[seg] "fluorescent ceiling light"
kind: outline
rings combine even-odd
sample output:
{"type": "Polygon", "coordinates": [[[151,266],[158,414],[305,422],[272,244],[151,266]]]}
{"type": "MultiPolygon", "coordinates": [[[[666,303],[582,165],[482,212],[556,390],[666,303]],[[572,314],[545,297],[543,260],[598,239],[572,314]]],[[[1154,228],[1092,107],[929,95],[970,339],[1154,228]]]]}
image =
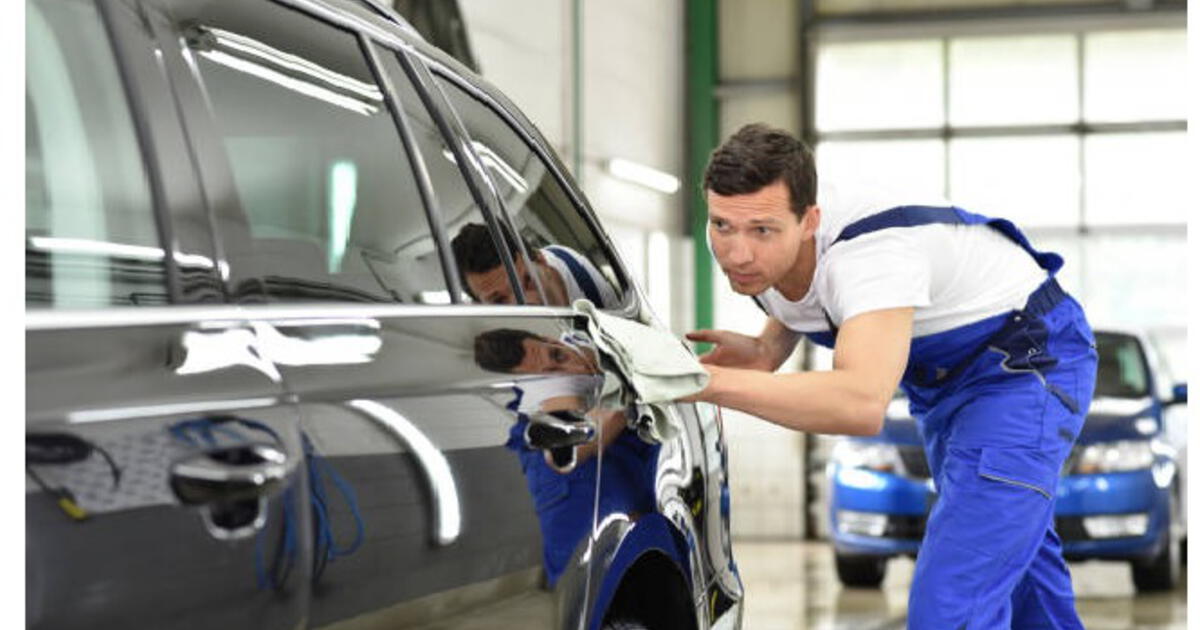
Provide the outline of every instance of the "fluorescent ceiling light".
{"type": "Polygon", "coordinates": [[[251,38],[217,28],[197,27],[198,36],[189,39],[190,46],[207,59],[235,70],[258,77],[299,93],[368,116],[377,113],[383,100],[382,92],[376,86],[333,71],[301,57],[277,49],[251,38]]]}
{"type": "MultiPolygon", "coordinates": [[[[483,166],[505,181],[521,195],[528,191],[529,184],[520,173],[488,146],[478,141],[472,141],[471,143],[483,166]]],[[[457,165],[457,161],[449,148],[444,148],[442,152],[444,157],[453,164],[457,165]]]]}
{"type": "MultiPolygon", "coordinates": [[[[164,258],[164,250],[157,247],[124,244],[78,238],[33,236],[28,239],[29,245],[35,249],[56,253],[103,256],[138,260],[148,262],[161,262],[164,258]]],[[[173,257],[178,265],[185,266],[192,266],[210,269],[214,267],[213,261],[205,256],[176,252],[173,257]]]]}
{"type": "Polygon", "coordinates": [[[668,194],[674,194],[679,189],[679,180],[674,176],[664,172],[632,161],[619,158],[615,158],[608,161],[606,166],[609,173],[615,177],[634,183],[668,194]]]}

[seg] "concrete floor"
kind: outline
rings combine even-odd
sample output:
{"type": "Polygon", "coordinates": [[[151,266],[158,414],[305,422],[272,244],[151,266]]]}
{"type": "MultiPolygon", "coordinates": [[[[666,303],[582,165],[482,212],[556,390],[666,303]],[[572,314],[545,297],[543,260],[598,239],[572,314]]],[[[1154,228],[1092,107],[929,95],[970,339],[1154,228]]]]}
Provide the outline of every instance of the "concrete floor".
{"type": "MultiPolygon", "coordinates": [[[[908,594],[914,563],[908,558],[891,559],[881,590],[845,589],[838,582],[833,566],[831,549],[827,543],[803,542],[778,543],[735,541],[734,552],[746,591],[746,604],[743,628],[757,630],[879,630],[904,628],[908,594]]],[[[1070,565],[1077,596],[1077,608],[1084,624],[1089,630],[1160,629],[1186,629],[1186,578],[1178,589],[1170,593],[1140,596],[1135,595],[1128,566],[1122,563],[1090,561],[1070,565]]]]}

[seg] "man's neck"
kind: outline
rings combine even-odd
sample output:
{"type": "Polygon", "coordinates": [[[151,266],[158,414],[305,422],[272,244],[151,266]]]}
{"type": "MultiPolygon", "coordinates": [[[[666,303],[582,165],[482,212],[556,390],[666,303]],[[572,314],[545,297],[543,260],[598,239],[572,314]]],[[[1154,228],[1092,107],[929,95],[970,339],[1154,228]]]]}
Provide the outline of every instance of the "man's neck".
{"type": "Polygon", "coordinates": [[[787,300],[795,302],[806,296],[810,288],[816,267],[816,240],[815,236],[801,243],[796,261],[791,270],[774,286],[787,300]]]}
{"type": "MultiPolygon", "coordinates": [[[[544,271],[540,275],[544,286],[544,290],[550,294],[547,298],[551,305],[555,305],[570,306],[569,295],[565,280],[560,274],[547,263],[542,263],[538,266],[544,271]]],[[[602,305],[595,305],[599,307],[602,305]]]]}

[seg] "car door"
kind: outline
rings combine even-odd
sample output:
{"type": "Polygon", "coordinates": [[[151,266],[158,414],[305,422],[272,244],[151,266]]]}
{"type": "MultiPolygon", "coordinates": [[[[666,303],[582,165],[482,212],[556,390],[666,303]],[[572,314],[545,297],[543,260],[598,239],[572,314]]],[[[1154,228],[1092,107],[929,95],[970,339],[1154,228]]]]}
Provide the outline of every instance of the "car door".
{"type": "MultiPolygon", "coordinates": [[[[517,625],[550,626],[553,598],[542,588],[543,552],[536,502],[516,450],[528,444],[517,427],[516,383],[538,378],[484,369],[476,362],[476,339],[489,329],[520,330],[552,340],[563,334],[559,323],[512,307],[495,309],[465,304],[446,240],[443,216],[463,216],[490,227],[495,220],[481,207],[477,182],[467,176],[442,120],[426,110],[426,96],[398,55],[404,40],[347,12],[323,11],[318,15],[285,3],[243,0],[171,5],[171,29],[186,71],[177,74],[192,137],[209,139],[198,150],[202,178],[213,201],[215,230],[227,263],[226,289],[264,342],[259,349],[279,367],[284,386],[301,407],[306,445],[311,454],[315,558],[310,626],[416,626],[436,619],[442,628],[480,622],[446,616],[490,603],[488,615],[505,614],[517,625]]],[[[583,404],[587,391],[559,400],[565,413],[583,404]]],[[[592,502],[585,478],[575,496],[592,502]]],[[[513,275],[507,248],[502,279],[513,275]]]]}
{"type": "MultiPolygon", "coordinates": [[[[582,558],[563,573],[559,596],[560,624],[574,623],[573,613],[588,617],[589,627],[600,627],[605,611],[639,619],[652,626],[668,617],[683,625],[701,592],[691,590],[707,583],[691,511],[699,505],[682,497],[704,495],[699,430],[691,414],[679,414],[679,408],[670,405],[663,410],[672,415],[681,435],[664,443],[635,430],[640,419],[633,409],[592,408],[602,456],[582,464],[598,466],[595,513],[590,540],[576,550],[582,558]],[[640,601],[657,611],[637,610],[633,598],[616,592],[641,591],[640,601]],[[649,562],[630,571],[638,558],[649,562]]],[[[584,298],[610,314],[657,326],[581,194],[572,186],[560,164],[526,120],[498,93],[458,72],[443,60],[427,59],[438,90],[454,113],[479,172],[483,175],[503,228],[520,247],[514,256],[526,271],[518,274],[528,293],[555,310],[546,315],[568,330],[575,323],[574,310],[564,308],[584,298]]],[[[465,258],[458,241],[469,239],[469,223],[448,226],[457,259],[465,258]]],[[[461,274],[470,293],[485,293],[486,284],[469,272],[461,274]]],[[[614,365],[601,362],[608,378],[623,379],[614,365]]]]}
{"type": "Polygon", "coordinates": [[[26,626],[30,628],[294,628],[307,617],[310,563],[305,546],[289,543],[309,538],[309,517],[297,504],[307,494],[297,406],[286,400],[278,369],[260,355],[254,329],[223,305],[212,239],[203,218],[205,210],[168,86],[156,62],[154,37],[133,4],[106,1],[34,0],[26,3],[26,493],[26,626]]]}

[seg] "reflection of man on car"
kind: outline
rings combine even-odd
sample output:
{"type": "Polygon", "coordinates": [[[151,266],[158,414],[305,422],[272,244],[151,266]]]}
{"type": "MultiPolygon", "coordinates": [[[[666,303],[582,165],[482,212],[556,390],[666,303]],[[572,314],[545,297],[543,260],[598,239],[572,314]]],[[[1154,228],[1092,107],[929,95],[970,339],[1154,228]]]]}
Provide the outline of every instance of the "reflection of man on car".
{"type": "MultiPolygon", "coordinates": [[[[521,283],[527,304],[542,304],[554,306],[567,306],[576,299],[587,298],[600,309],[619,307],[619,300],[611,285],[586,257],[563,245],[551,245],[538,249],[524,242],[546,295],[543,302],[532,274],[521,254],[516,240],[507,226],[501,223],[501,228],[515,264],[517,277],[521,283]]],[[[510,287],[507,274],[487,227],[481,224],[471,223],[463,226],[450,243],[459,269],[462,285],[476,301],[492,304],[517,304],[514,290],[510,287]]]]}
{"type": "Polygon", "coordinates": [[[474,342],[476,364],[490,371],[518,374],[542,374],[546,378],[523,380],[513,386],[515,398],[507,407],[518,416],[505,446],[517,453],[533,499],[543,537],[543,558],[549,584],[554,586],[575,549],[591,529],[596,484],[600,483],[599,514],[623,513],[634,519],[655,509],[654,478],[659,447],[644,442],[627,429],[624,410],[586,409],[603,378],[597,367],[595,351],[583,336],[570,333],[555,341],[523,330],[497,329],[481,333],[474,342]],[[599,439],[576,447],[576,466],[563,474],[549,464],[550,453],[530,447],[524,438],[532,413],[584,410],[598,425],[599,439]],[[599,476],[595,454],[601,449],[604,457],[599,476]]]}

